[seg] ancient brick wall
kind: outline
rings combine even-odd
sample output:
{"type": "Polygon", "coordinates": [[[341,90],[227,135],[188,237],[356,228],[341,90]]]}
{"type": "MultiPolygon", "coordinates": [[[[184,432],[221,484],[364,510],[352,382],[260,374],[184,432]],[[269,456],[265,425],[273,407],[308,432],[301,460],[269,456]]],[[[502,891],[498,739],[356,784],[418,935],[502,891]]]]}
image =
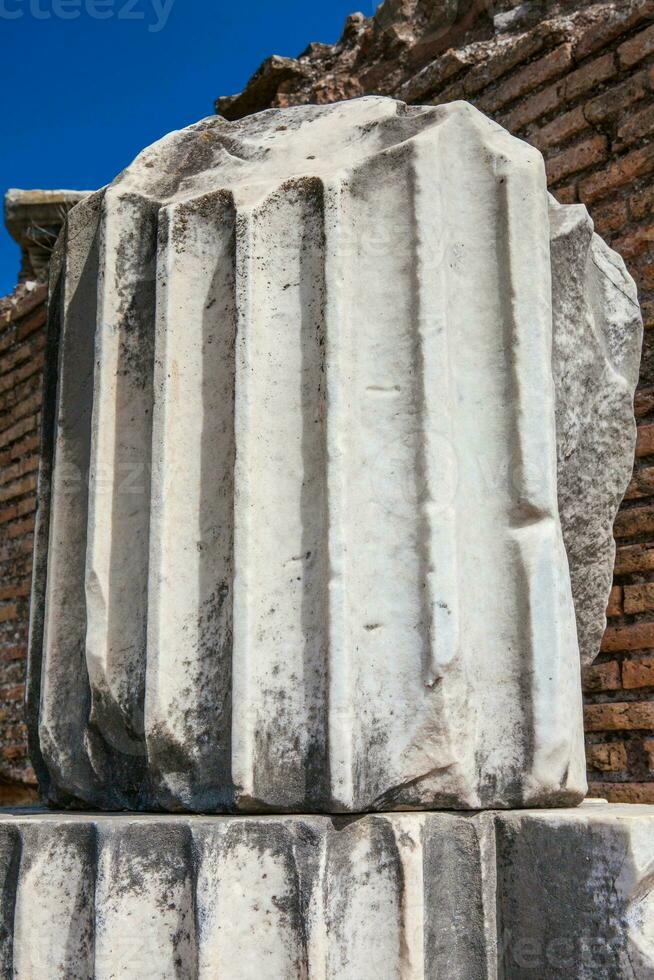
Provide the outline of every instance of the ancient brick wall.
{"type": "Polygon", "coordinates": [[[34,522],[36,503],[36,487],[39,453],[39,430],[45,332],[47,288],[43,283],[19,286],[15,293],[0,302],[0,805],[28,801],[35,797],[35,776],[28,762],[23,708],[34,522]]]}
{"type": "Polygon", "coordinates": [[[373,18],[351,17],[337,46],[311,45],[299,59],[269,59],[242,94],[217,100],[217,110],[230,119],[273,105],[332,101],[338,97],[366,94],[393,95],[411,103],[434,104],[466,99],[516,134],[540,148],[545,156],[551,190],[562,203],[585,202],[601,235],[622,253],[638,285],[646,325],[640,384],[636,400],[638,438],[634,476],[616,523],[617,554],[608,625],[597,663],[584,677],[590,793],[617,801],[654,802],[654,267],[652,250],[654,242],[654,2],[580,3],[458,3],[458,15],[446,22],[428,21],[427,12],[439,5],[409,1],[386,3],[373,18]]]}
{"type": "Polygon", "coordinates": [[[67,211],[84,194],[70,191],[9,191],[5,198],[5,223],[21,250],[21,265],[18,285],[12,294],[0,300],[0,806],[36,801],[36,778],[28,759],[24,704],[33,540],[40,441],[40,424],[45,344],[47,289],[46,279],[51,252],[67,211]]]}

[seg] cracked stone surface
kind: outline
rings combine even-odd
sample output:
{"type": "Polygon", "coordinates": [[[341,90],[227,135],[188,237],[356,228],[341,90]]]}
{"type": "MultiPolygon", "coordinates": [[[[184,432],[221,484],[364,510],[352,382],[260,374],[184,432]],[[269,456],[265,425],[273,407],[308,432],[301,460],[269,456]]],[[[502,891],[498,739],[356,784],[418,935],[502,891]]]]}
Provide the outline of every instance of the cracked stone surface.
{"type": "Polygon", "coordinates": [[[51,980],[55,977],[106,980],[119,976],[128,980],[188,980],[328,977],[332,980],[420,980],[444,976],[448,980],[526,980],[536,975],[546,980],[611,980],[654,976],[654,807],[588,803],[577,809],[461,814],[433,813],[376,814],[355,818],[316,816],[224,817],[21,813],[0,815],[0,978],[51,980]]]}
{"type": "Polygon", "coordinates": [[[613,524],[632,472],[636,431],[632,401],[638,378],[643,329],[636,288],[620,256],[593,233],[593,225],[584,205],[561,206],[551,197],[550,212],[553,283],[553,372],[557,396],[556,401],[559,512],[570,569],[581,658],[584,665],[590,664],[598,654],[606,623],[605,610],[612,582],[615,553],[613,524]]]}
{"type": "Polygon", "coordinates": [[[583,208],[549,210],[542,156],[464,103],[416,108],[379,97],[330,106],[270,111],[234,124],[211,117],[150,147],[108,187],[72,210],[54,265],[51,343],[59,342],[59,377],[46,390],[46,451],[41,483],[30,661],[32,756],[50,802],[120,809],[328,811],[572,805],[585,795],[578,637],[587,656],[601,624],[612,555],[607,536],[621,486],[626,485],[633,422],[628,407],[639,338],[630,284],[617,258],[592,237],[583,208]],[[593,565],[574,534],[584,507],[603,544],[593,565]],[[585,475],[599,461],[612,470],[601,482],[585,475]],[[598,398],[596,417],[586,392],[590,385],[598,398]],[[570,498],[588,485],[583,505],[570,498]]]}

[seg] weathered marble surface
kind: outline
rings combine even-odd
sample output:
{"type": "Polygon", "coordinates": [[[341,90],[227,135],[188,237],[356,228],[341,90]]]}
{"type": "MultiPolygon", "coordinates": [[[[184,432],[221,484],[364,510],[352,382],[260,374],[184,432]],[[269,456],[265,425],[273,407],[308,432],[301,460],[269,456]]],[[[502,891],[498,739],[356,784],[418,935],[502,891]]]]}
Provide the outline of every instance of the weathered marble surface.
{"type": "Polygon", "coordinates": [[[569,563],[582,662],[589,665],[597,655],[606,623],[605,611],[612,580],[615,552],[612,524],[632,473],[636,430],[632,401],[638,378],[642,337],[642,322],[635,285],[620,256],[593,233],[593,225],[584,205],[560,207],[552,198],[550,206],[551,246],[553,285],[553,371],[556,393],[556,402],[559,511],[569,563]]]}
{"type": "Polygon", "coordinates": [[[577,810],[541,811],[516,811],[495,816],[496,844],[498,931],[498,955],[502,980],[518,980],[536,976],[551,980],[650,980],[654,975],[654,806],[620,805],[590,801],[577,810]]]}
{"type": "Polygon", "coordinates": [[[591,805],[572,810],[477,814],[413,813],[340,817],[210,817],[41,814],[0,816],[0,980],[109,980],[118,976],[127,980],[206,980],[221,977],[237,980],[324,978],[331,980],[519,980],[536,976],[543,980],[611,980],[654,976],[654,807],[591,805]]]}
{"type": "MultiPolygon", "coordinates": [[[[59,311],[60,383],[47,394],[53,452],[42,473],[31,647],[32,754],[49,799],[112,808],[326,811],[576,804],[585,791],[578,647],[569,574],[557,502],[556,416],[564,428],[586,406],[557,407],[553,382],[550,223],[542,157],[466,104],[417,108],[374,97],[334,106],[272,111],[232,125],[213,117],[151,146],[108,188],[74,209],[55,269],[53,308],[59,311]]],[[[615,301],[615,289],[600,303],[584,274],[566,282],[565,316],[593,292],[594,309],[615,301]]],[[[594,486],[594,512],[613,505],[627,466],[621,456],[607,490],[594,486]]],[[[621,409],[614,433],[628,443],[632,433],[621,409]]],[[[615,316],[615,347],[627,350],[615,316]]],[[[585,427],[576,441],[592,454],[585,427]]],[[[586,398],[581,385],[572,385],[569,398],[586,398]]]]}

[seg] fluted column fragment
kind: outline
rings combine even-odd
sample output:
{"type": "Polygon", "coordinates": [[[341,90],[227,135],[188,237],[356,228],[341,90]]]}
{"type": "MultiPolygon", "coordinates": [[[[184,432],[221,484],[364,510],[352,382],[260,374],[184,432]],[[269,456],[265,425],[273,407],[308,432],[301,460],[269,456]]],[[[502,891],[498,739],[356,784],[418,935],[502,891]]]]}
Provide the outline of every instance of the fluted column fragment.
{"type": "Polygon", "coordinates": [[[356,818],[309,815],[222,816],[121,814],[2,813],[0,820],[0,973],[1,980],[144,980],[194,980],[280,978],[287,980],[435,980],[528,980],[532,977],[614,980],[619,977],[650,978],[654,975],[654,807],[609,805],[593,800],[577,808],[459,813],[360,814],[356,818]]]}
{"type": "MultiPolygon", "coordinates": [[[[59,265],[62,291],[59,382],[47,426],[55,449],[43,466],[32,638],[31,714],[43,788],[52,801],[138,809],[349,812],[410,808],[479,808],[577,803],[585,791],[578,641],[588,651],[601,604],[577,587],[584,556],[561,521],[562,419],[581,410],[582,393],[551,367],[569,332],[572,300],[613,318],[612,356],[627,363],[620,380],[625,400],[632,388],[641,324],[615,306],[616,285],[598,291],[590,264],[570,280],[553,263],[552,239],[562,240],[556,211],[549,214],[542,156],[464,103],[419,109],[374,97],[333,106],[278,110],[230,124],[216,117],[169,136],[142,153],[107,190],[72,211],[59,265]],[[74,499],[66,492],[70,460],[86,475],[74,499]]],[[[613,502],[629,462],[622,455],[609,492],[613,502]]],[[[613,431],[632,438],[625,409],[613,431]]],[[[276,972],[292,974],[303,966],[280,960],[276,972]]],[[[271,877],[281,882],[287,872],[273,861],[271,877]]],[[[361,882],[361,907],[375,904],[361,882]]],[[[578,440],[592,454],[588,427],[578,440]]]]}
{"type": "Polygon", "coordinates": [[[188,203],[173,204],[161,212],[159,230],[157,316],[155,344],[148,606],[148,643],[145,736],[149,764],[162,793],[210,808],[230,802],[231,788],[223,782],[230,765],[233,607],[234,471],[234,354],[236,319],[234,292],[235,213],[231,194],[219,193],[188,203]],[[179,685],[180,670],[186,677],[185,685],[179,685]]]}

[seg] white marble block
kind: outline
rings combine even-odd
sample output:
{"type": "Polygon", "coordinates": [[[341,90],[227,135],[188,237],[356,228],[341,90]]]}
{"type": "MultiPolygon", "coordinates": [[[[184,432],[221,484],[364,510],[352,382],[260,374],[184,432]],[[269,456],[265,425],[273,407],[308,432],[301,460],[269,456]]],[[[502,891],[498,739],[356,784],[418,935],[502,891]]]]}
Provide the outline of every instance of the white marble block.
{"type": "Polygon", "coordinates": [[[468,815],[439,813],[376,814],[359,817],[296,816],[222,817],[133,815],[1,814],[0,819],[0,980],[172,980],[307,980],[554,980],[609,980],[654,977],[654,807],[589,805],[574,809],[468,815]]]}
{"type": "MultiPolygon", "coordinates": [[[[35,764],[49,800],[121,809],[329,811],[567,805],[581,801],[585,788],[579,656],[572,590],[557,497],[557,431],[577,419],[573,450],[593,439],[583,387],[553,372],[553,329],[570,333],[574,304],[587,311],[583,327],[597,337],[610,318],[602,313],[632,286],[617,256],[596,245],[615,276],[596,290],[597,263],[583,262],[561,302],[552,270],[560,210],[551,222],[542,156],[464,103],[412,109],[388,99],[368,98],[338,105],[269,111],[237,123],[209,118],[150,147],[107,188],[73,210],[54,267],[52,341],[59,350],[58,380],[49,387],[33,607],[30,694],[35,764]]],[[[610,324],[629,371],[613,379],[602,344],[592,367],[599,386],[619,384],[623,397],[607,438],[624,441],[606,491],[595,485],[592,520],[606,521],[627,480],[634,422],[628,405],[640,338],[638,317],[617,307],[610,324]]],[[[588,554],[579,550],[575,599],[588,601],[588,554]]],[[[558,461],[574,487],[574,466],[563,452],[558,461]]],[[[604,574],[612,559],[606,542],[598,558],[604,574]]],[[[591,621],[596,633],[606,595],[601,596],[591,621]]]]}
{"type": "Polygon", "coordinates": [[[501,980],[520,980],[537,977],[543,980],[652,980],[654,976],[654,806],[620,805],[588,800],[581,808],[544,811],[517,811],[495,815],[496,866],[497,958],[501,980]]]}

